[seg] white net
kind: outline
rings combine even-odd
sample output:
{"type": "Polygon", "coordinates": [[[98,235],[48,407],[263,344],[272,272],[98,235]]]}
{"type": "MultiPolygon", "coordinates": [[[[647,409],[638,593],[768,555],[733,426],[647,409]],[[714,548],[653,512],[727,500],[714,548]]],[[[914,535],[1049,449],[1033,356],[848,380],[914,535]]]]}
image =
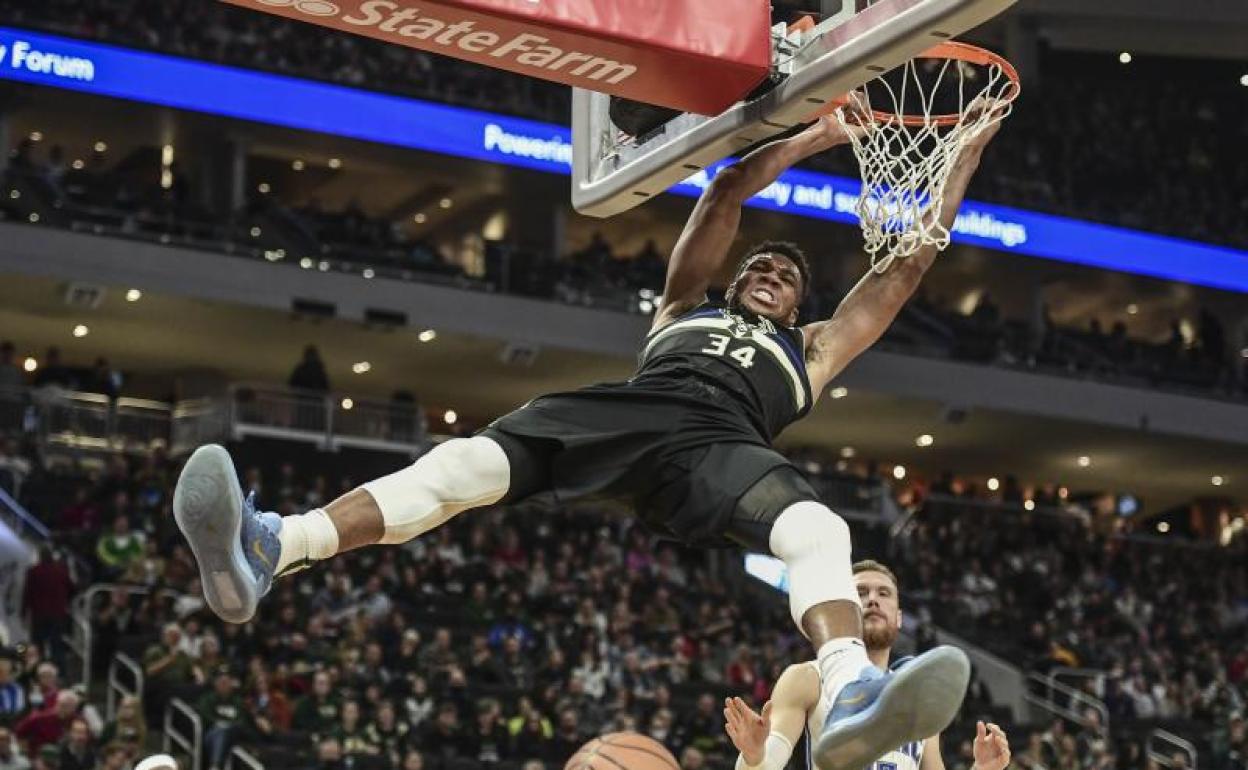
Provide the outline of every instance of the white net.
{"type": "Polygon", "coordinates": [[[837,111],[837,119],[849,130],[847,113],[869,111],[865,134],[848,130],[861,171],[862,186],[857,209],[873,271],[885,272],[895,259],[909,257],[927,245],[942,250],[949,245],[950,232],[941,222],[945,186],[959,154],[966,143],[1009,114],[1018,85],[999,63],[991,61],[982,65],[952,58],[920,57],[852,93],[849,106],[837,111]]]}

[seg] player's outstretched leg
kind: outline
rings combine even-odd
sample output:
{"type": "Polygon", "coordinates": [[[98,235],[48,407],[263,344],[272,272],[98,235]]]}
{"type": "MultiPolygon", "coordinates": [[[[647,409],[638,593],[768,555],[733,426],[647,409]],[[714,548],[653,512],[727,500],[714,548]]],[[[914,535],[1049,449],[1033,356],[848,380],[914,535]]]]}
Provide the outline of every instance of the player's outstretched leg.
{"type": "Polygon", "coordinates": [[[334,555],[368,545],[402,543],[435,528],[464,510],[498,502],[509,492],[510,464],[502,448],[490,438],[480,437],[443,442],[407,468],[364,485],[320,509],[284,518],[275,513],[257,511],[252,498],[243,496],[231,458],[223,446],[205,445],[196,450],[184,466],[174,494],[174,516],[198,563],[207,603],[219,617],[234,624],[249,621],[259,601],[268,591],[275,576],[291,573],[334,555]]]}
{"type": "Polygon", "coordinates": [[[787,506],[774,521],[769,536],[769,548],[788,567],[791,611],[795,621],[817,650],[822,690],[833,706],[814,748],[814,761],[821,770],[861,770],[901,744],[925,739],[943,730],[958,712],[969,680],[969,664],[961,651],[945,647],[924,654],[897,672],[884,673],[871,664],[862,641],[861,605],[852,573],[850,532],[844,520],[820,502],[804,501],[787,506]]]}

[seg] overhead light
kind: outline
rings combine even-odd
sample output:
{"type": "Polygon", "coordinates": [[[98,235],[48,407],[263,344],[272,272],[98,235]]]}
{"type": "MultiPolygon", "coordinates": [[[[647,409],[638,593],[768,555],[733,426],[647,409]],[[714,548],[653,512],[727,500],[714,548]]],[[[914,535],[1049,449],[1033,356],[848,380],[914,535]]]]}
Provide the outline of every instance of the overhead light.
{"type": "Polygon", "coordinates": [[[75,170],[81,170],[85,168],[85,162],[81,159],[76,159],[71,163],[71,167],[75,170]]]}
{"type": "Polygon", "coordinates": [[[161,166],[168,167],[173,164],[175,157],[175,148],[173,144],[166,144],[162,146],[161,157],[161,166]]]}
{"type": "Polygon", "coordinates": [[[894,466],[892,473],[895,479],[900,480],[905,479],[907,472],[905,467],[901,465],[894,466]]]}
{"type": "Polygon", "coordinates": [[[265,182],[261,182],[258,186],[258,191],[262,194],[267,194],[271,191],[271,187],[269,183],[265,182]]]}
{"type": "Polygon", "coordinates": [[[305,163],[302,159],[297,159],[292,162],[292,169],[295,171],[303,171],[305,168],[305,163]]]}
{"type": "Polygon", "coordinates": [[[329,270],[330,266],[329,262],[325,260],[321,260],[317,265],[318,271],[325,272],[329,270]]]}
{"type": "Polygon", "coordinates": [[[1128,315],[1134,315],[1138,314],[1139,310],[1139,305],[1132,303],[1127,306],[1126,311],[1128,315]]]}
{"type": "Polygon", "coordinates": [[[250,235],[253,237],[259,237],[262,233],[261,227],[256,226],[250,227],[250,235]]]}
{"type": "Polygon", "coordinates": [[[328,161],[328,168],[335,170],[340,169],[342,165],[341,159],[337,158],[330,158],[328,161]]]}
{"type": "Polygon", "coordinates": [[[108,145],[103,141],[96,141],[94,145],[94,151],[98,153],[103,153],[107,151],[108,145]]]}
{"type": "Polygon", "coordinates": [[[443,209],[450,209],[453,205],[453,200],[450,198],[442,198],[439,202],[439,206],[443,209]]]}
{"type": "Polygon", "coordinates": [[[1246,347],[1242,349],[1240,354],[1242,358],[1248,359],[1248,347],[1246,347]]]}
{"type": "Polygon", "coordinates": [[[456,424],[458,417],[457,413],[453,410],[447,410],[444,415],[444,421],[447,425],[451,425],[456,424]]]}
{"type": "Polygon", "coordinates": [[[1248,87],[1248,74],[1242,75],[1239,81],[1241,86],[1248,87]]]}
{"type": "Polygon", "coordinates": [[[73,329],[72,333],[75,338],[81,338],[87,336],[89,333],[89,329],[86,325],[78,324],[73,329]]]}
{"type": "Polygon", "coordinates": [[[135,302],[142,298],[142,293],[140,290],[132,288],[127,291],[125,297],[128,302],[135,302]]]}
{"type": "Polygon", "coordinates": [[[38,366],[38,363],[36,359],[32,357],[26,357],[23,363],[23,369],[27,372],[32,372],[36,370],[38,366]]]}
{"type": "Polygon", "coordinates": [[[1169,532],[1170,528],[1170,523],[1163,521],[1157,524],[1157,531],[1163,534],[1169,532]]]}
{"type": "Polygon", "coordinates": [[[1128,64],[1132,62],[1133,57],[1129,52],[1125,52],[1120,53],[1119,58],[1120,63],[1124,64],[1128,64]]]}
{"type": "Polygon", "coordinates": [[[650,300],[644,299],[639,301],[638,306],[639,311],[644,314],[649,314],[653,312],[654,308],[653,302],[650,300]]]}
{"type": "Polygon", "coordinates": [[[40,221],[40,214],[32,212],[28,218],[29,222],[36,223],[40,221]]]}
{"type": "Polygon", "coordinates": [[[1027,511],[1034,511],[1036,507],[1034,500],[1028,499],[1024,501],[1023,507],[1027,511]]]}
{"type": "Polygon", "coordinates": [[[432,329],[426,329],[419,333],[418,338],[420,342],[427,343],[436,339],[437,335],[436,331],[432,329]]]}
{"type": "Polygon", "coordinates": [[[834,399],[842,399],[848,396],[848,388],[841,386],[833,388],[830,392],[830,396],[834,399]]]}
{"type": "Polygon", "coordinates": [[[1082,468],[1090,467],[1091,463],[1091,458],[1088,456],[1080,456],[1077,460],[1077,464],[1082,468]]]}
{"type": "Polygon", "coordinates": [[[418,224],[424,224],[427,220],[427,216],[423,213],[417,213],[414,217],[414,221],[418,224]]]}
{"type": "Polygon", "coordinates": [[[313,260],[307,257],[305,257],[300,259],[299,264],[301,268],[306,269],[311,269],[313,266],[313,260]]]}
{"type": "Polygon", "coordinates": [[[353,363],[352,370],[355,374],[363,374],[369,372],[371,369],[371,363],[366,361],[362,361],[354,364],[353,363]]]}
{"type": "Polygon", "coordinates": [[[375,270],[371,268],[365,268],[362,272],[363,278],[367,279],[371,279],[375,277],[375,270]]]}
{"type": "Polygon", "coordinates": [[[846,446],[841,448],[840,457],[847,459],[851,459],[855,457],[856,451],[854,447],[850,446],[846,446]]]}
{"type": "Polygon", "coordinates": [[[1213,486],[1222,486],[1226,483],[1226,479],[1220,475],[1215,475],[1211,478],[1211,482],[1213,486]]]}
{"type": "Polygon", "coordinates": [[[11,189],[9,198],[15,200],[20,199],[21,195],[20,191],[16,189],[11,189]]]}
{"type": "Polygon", "coordinates": [[[343,398],[341,402],[341,406],[343,410],[351,410],[354,406],[354,401],[350,398],[343,398]]]}
{"type": "Polygon", "coordinates": [[[39,142],[43,140],[44,136],[41,131],[36,130],[29,133],[29,139],[33,142],[39,142]]]}
{"type": "Polygon", "coordinates": [[[988,478],[987,484],[987,488],[991,491],[997,491],[1000,487],[1000,481],[996,477],[988,478]]]}
{"type": "Polygon", "coordinates": [[[922,434],[916,438],[915,444],[919,447],[931,447],[934,443],[934,437],[929,434],[922,434]]]}

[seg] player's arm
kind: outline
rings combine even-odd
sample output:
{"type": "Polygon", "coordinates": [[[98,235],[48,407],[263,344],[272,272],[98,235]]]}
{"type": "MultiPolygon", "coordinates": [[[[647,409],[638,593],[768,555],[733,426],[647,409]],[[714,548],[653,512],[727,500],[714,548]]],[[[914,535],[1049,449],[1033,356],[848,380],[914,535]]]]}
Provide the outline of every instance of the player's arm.
{"type": "Polygon", "coordinates": [[[739,698],[726,699],[725,706],[726,732],[740,753],[736,765],[736,770],[781,770],[787,765],[795,747],[802,734],[807,716],[819,698],[819,677],[810,665],[794,665],[788,667],[777,681],[770,700],[765,704],[761,714],[756,713],[739,698]]]}
{"type": "Polygon", "coordinates": [[[738,231],[742,207],[746,200],[769,186],[786,170],[801,160],[847,142],[845,131],[834,117],[824,117],[800,133],[790,138],[773,142],[752,152],[737,163],[720,171],[702,194],[675,247],[669,261],[661,305],[651,328],[660,328],[705,300],[708,287],[725,269],[730,249],[738,231]]]}
{"type": "MultiPolygon", "coordinates": [[[[803,327],[806,348],[807,371],[815,397],[852,361],[880,338],[915,291],[938,254],[936,246],[925,246],[909,257],[895,260],[885,272],[869,271],[844,298],[830,319],[803,327]]],[[[983,150],[1001,125],[997,122],[964,147],[956,160],[945,189],[939,222],[946,228],[952,227],[968,185],[979,165],[983,150]]]]}
{"type": "Polygon", "coordinates": [[[936,735],[928,738],[924,742],[922,757],[919,768],[919,770],[945,770],[946,767],[941,752],[940,736],[936,735]]]}

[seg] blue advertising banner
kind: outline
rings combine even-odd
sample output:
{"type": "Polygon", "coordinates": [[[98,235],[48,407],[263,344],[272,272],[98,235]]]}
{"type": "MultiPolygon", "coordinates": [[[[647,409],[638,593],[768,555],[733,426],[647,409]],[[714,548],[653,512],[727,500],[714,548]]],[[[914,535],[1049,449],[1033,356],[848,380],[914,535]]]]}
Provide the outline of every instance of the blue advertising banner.
{"type": "MultiPolygon", "coordinates": [[[[323,133],[551,173],[570,174],[572,150],[568,127],[219,65],[0,27],[0,78],[323,133]]],[[[1248,252],[967,200],[952,230],[956,242],[1007,252],[1234,291],[1248,292],[1248,252]]],[[[850,178],[794,169],[749,201],[751,207],[852,224],[860,183],[850,178]]],[[[671,193],[697,196],[724,162],[673,187],[671,193]]]]}

